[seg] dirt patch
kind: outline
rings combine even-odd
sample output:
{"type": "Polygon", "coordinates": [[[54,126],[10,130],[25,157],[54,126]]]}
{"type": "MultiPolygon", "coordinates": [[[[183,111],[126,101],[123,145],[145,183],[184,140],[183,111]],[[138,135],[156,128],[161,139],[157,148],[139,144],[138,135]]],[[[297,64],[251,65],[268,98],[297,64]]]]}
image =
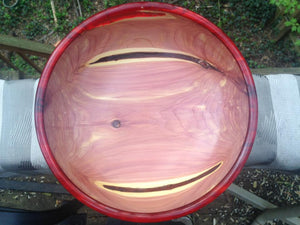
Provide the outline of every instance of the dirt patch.
{"type": "MultiPolygon", "coordinates": [[[[274,204],[280,207],[300,205],[300,179],[299,175],[291,174],[287,174],[280,172],[265,170],[244,168],[234,183],[241,187],[274,204]]],[[[225,192],[214,201],[205,207],[190,215],[195,225],[209,225],[213,224],[220,225],[232,225],[239,224],[250,225],[255,218],[261,213],[261,211],[239,199],[225,192]]],[[[34,192],[28,192],[12,190],[0,190],[0,206],[32,210],[45,210],[59,207],[65,201],[74,199],[71,195],[67,194],[46,193],[34,192]]],[[[105,224],[107,217],[85,206],[79,210],[79,213],[86,213],[88,216],[88,225],[101,224],[105,224]]],[[[52,175],[46,176],[33,176],[8,178],[18,181],[26,182],[51,183],[58,183],[52,175]]],[[[274,225],[280,225],[284,223],[276,219],[267,224],[274,225]]]]}

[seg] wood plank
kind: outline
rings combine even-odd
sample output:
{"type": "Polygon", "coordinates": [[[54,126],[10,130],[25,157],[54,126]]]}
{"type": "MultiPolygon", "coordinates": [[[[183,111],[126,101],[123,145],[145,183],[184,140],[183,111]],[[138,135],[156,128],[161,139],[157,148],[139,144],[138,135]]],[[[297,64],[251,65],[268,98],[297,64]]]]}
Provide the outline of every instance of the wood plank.
{"type": "Polygon", "coordinates": [[[291,15],[287,14],[287,15],[284,13],[280,13],[283,14],[283,19],[273,28],[271,33],[270,36],[272,40],[276,42],[282,39],[285,35],[291,31],[291,26],[287,26],[284,24],[292,18],[300,19],[300,10],[296,9],[296,11],[291,15]]]}
{"type": "Polygon", "coordinates": [[[35,55],[44,57],[48,58],[54,49],[54,46],[40,43],[35,41],[27,40],[14,37],[6,35],[1,34],[0,37],[0,49],[10,50],[13,51],[31,54],[31,55],[35,55]]]}
{"type": "Polygon", "coordinates": [[[1,54],[0,55],[0,60],[1,60],[7,64],[9,66],[15,70],[19,72],[19,79],[23,79],[25,76],[24,72],[22,71],[11,62],[11,61],[1,54]]]}
{"type": "Polygon", "coordinates": [[[3,189],[8,190],[6,189],[13,190],[25,191],[32,192],[39,192],[67,194],[69,194],[69,192],[64,189],[60,184],[47,183],[43,183],[20,181],[11,180],[3,178],[1,178],[0,181],[0,189],[3,189]]]}
{"type": "Polygon", "coordinates": [[[235,184],[231,184],[231,186],[227,189],[227,193],[228,192],[234,196],[244,201],[258,209],[263,210],[268,209],[272,209],[277,208],[277,206],[267,201],[244,189],[240,187],[235,184]]]}
{"type": "Polygon", "coordinates": [[[275,67],[271,68],[267,68],[255,69],[251,69],[251,71],[253,74],[260,75],[277,74],[289,74],[300,75],[300,67],[286,67],[288,68],[280,67],[275,67]]]}
{"type": "Polygon", "coordinates": [[[20,52],[17,53],[30,65],[34,68],[37,72],[42,73],[42,69],[37,66],[31,59],[24,54],[20,52]]]}

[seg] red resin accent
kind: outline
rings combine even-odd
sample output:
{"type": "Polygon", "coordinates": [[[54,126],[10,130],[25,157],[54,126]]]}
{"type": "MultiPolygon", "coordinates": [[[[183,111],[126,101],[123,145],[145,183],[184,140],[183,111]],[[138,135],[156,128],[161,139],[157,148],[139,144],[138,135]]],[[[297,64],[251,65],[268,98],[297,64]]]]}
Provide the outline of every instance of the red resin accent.
{"type": "Polygon", "coordinates": [[[51,56],[42,74],[37,91],[35,110],[36,128],[39,142],[44,156],[51,170],[63,186],[74,196],[88,206],[106,215],[124,220],[139,222],[155,222],[173,219],[193,212],[206,205],[226,190],[239,173],[247,159],[255,139],[257,120],[257,102],[255,88],[251,73],[243,57],[232,41],[218,28],[200,15],[179,7],[161,3],[143,2],[127,4],[108,9],[93,16],[82,23],[63,39],[51,56]],[[98,62],[99,58],[125,53],[131,56],[127,59],[98,62]],[[158,52],[169,53],[166,58],[152,57],[144,58],[135,52],[158,52]],[[131,57],[136,54],[138,58],[131,57]]]}

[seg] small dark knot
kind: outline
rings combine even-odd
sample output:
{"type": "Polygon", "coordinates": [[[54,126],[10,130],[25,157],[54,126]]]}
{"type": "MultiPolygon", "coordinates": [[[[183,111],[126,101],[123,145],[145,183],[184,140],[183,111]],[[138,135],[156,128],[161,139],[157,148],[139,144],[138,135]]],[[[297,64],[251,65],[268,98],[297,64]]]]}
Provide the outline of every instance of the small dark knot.
{"type": "Polygon", "coordinates": [[[204,68],[207,69],[211,67],[211,65],[207,62],[203,60],[199,60],[198,63],[199,64],[204,68]]]}
{"type": "Polygon", "coordinates": [[[111,125],[115,128],[119,128],[121,126],[121,122],[119,120],[115,120],[111,122],[111,125]]]}

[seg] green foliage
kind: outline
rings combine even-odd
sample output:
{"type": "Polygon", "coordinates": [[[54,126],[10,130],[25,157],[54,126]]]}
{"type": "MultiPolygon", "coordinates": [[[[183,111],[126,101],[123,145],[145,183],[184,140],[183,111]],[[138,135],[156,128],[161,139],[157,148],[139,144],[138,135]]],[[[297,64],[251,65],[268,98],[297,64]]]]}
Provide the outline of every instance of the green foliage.
{"type": "MultiPolygon", "coordinates": [[[[284,13],[287,15],[288,15],[289,18],[290,19],[285,22],[285,26],[291,27],[291,30],[294,32],[298,32],[296,33],[300,34],[300,25],[298,20],[294,17],[295,15],[296,10],[300,10],[300,2],[297,0],[270,0],[270,3],[279,7],[281,7],[284,9],[284,13]]],[[[295,46],[300,46],[300,40],[297,40],[295,44],[297,45],[295,46]]]]}
{"type": "Polygon", "coordinates": [[[297,0],[270,0],[270,3],[279,7],[281,6],[284,7],[284,12],[287,14],[291,14],[291,15],[295,13],[296,9],[300,10],[300,2],[297,0]]]}
{"type": "MultiPolygon", "coordinates": [[[[27,74],[30,74],[31,76],[38,77],[39,75],[37,71],[26,62],[23,59],[23,58],[16,54],[13,54],[10,59],[13,64],[22,71],[23,71],[27,74]]],[[[34,61],[36,58],[36,56],[30,56],[29,58],[34,61]]]]}
{"type": "Polygon", "coordinates": [[[238,28],[245,26],[252,26],[252,28],[256,28],[260,29],[264,28],[267,22],[274,17],[276,9],[274,6],[270,5],[267,1],[255,0],[239,1],[241,0],[229,0],[229,4],[232,9],[232,13],[231,16],[235,18],[233,26],[234,25],[238,28]]]}
{"type": "MultiPolygon", "coordinates": [[[[299,9],[299,2],[296,6],[297,0],[248,0],[244,1],[236,0],[181,0],[176,2],[177,5],[187,8],[197,13],[202,15],[224,30],[228,35],[237,45],[252,68],[259,68],[267,66],[282,66],[276,63],[282,63],[288,65],[300,66],[296,56],[291,47],[291,43],[287,44],[285,42],[275,43],[271,42],[266,35],[266,24],[274,18],[277,4],[283,5],[283,2],[294,2],[285,6],[286,13],[299,9]],[[274,5],[269,3],[274,1],[274,5]]],[[[4,7],[0,0],[0,33],[5,34],[15,35],[23,38],[48,41],[51,37],[62,38],[73,28],[86,18],[103,9],[126,3],[136,1],[134,0],[104,0],[100,1],[80,0],[82,14],[82,18],[79,13],[77,1],[69,0],[55,0],[54,2],[56,11],[57,25],[54,21],[50,0],[19,0],[15,7],[10,8],[4,7]]],[[[35,71],[18,56],[14,56],[13,61],[22,69],[28,73],[33,74],[35,71]]],[[[292,30],[299,32],[299,21],[292,18],[286,22],[286,26],[290,26],[292,30]]],[[[172,2],[169,0],[149,0],[147,1],[168,2],[172,2]]]]}
{"type": "Polygon", "coordinates": [[[181,6],[185,7],[202,15],[219,26],[220,27],[225,30],[229,27],[238,29],[242,29],[250,26],[253,32],[264,28],[267,22],[273,18],[275,14],[276,6],[270,5],[268,1],[256,0],[249,0],[245,1],[235,0],[204,0],[200,1],[199,0],[197,5],[196,1],[184,1],[181,6]]]}
{"type": "MultiPolygon", "coordinates": [[[[68,32],[85,18],[75,13],[75,1],[68,0],[70,1],[56,0],[54,1],[55,5],[57,21],[57,26],[54,22],[53,14],[50,2],[49,0],[38,0],[34,1],[22,0],[18,0],[17,4],[12,8],[6,7],[0,0],[0,34],[6,34],[16,36],[27,39],[36,40],[43,40],[47,43],[47,39],[52,33],[53,37],[57,37],[63,38],[68,32]]],[[[27,63],[18,55],[10,54],[8,57],[14,65],[26,74],[30,74],[36,77],[38,76],[38,72],[27,63]]],[[[86,0],[80,0],[82,14],[87,17],[97,12],[92,1],[86,0]]],[[[45,62],[45,60],[41,58],[35,59],[34,56],[29,56],[38,66],[42,68],[45,62]]],[[[12,1],[6,0],[5,3],[9,4],[12,1]]],[[[3,69],[4,64],[0,61],[1,65],[3,65],[1,69],[3,69]]]]}
{"type": "Polygon", "coordinates": [[[125,0],[104,0],[103,3],[105,8],[107,8],[115,6],[129,2],[125,0]]]}
{"type": "Polygon", "coordinates": [[[82,9],[86,11],[85,12],[89,15],[93,15],[92,14],[95,10],[94,5],[93,7],[93,2],[89,0],[82,0],[81,3],[82,9]]]}
{"type": "Polygon", "coordinates": [[[85,17],[76,16],[74,12],[74,1],[66,1],[60,0],[54,1],[55,5],[57,21],[57,26],[54,22],[53,14],[50,2],[49,0],[45,1],[45,0],[32,1],[24,0],[19,0],[17,4],[14,7],[10,8],[5,7],[4,5],[0,3],[0,33],[7,34],[11,34],[17,29],[21,27],[25,27],[23,33],[27,39],[33,39],[40,38],[54,30],[62,37],[68,33],[73,28],[86,18],[96,12],[95,8],[92,1],[86,0],[82,0],[80,1],[82,12],[85,17]]]}
{"type": "Polygon", "coordinates": [[[3,5],[0,6],[0,18],[4,18],[0,20],[0,33],[9,34],[19,27],[26,27],[24,33],[27,38],[32,39],[36,36],[44,33],[47,28],[43,25],[49,23],[51,12],[51,7],[49,1],[33,1],[19,0],[18,4],[14,7],[8,8],[3,5]]]}
{"type": "Polygon", "coordinates": [[[286,26],[290,26],[292,31],[300,33],[300,26],[296,18],[292,18],[291,20],[285,22],[285,23],[286,26]]]}
{"type": "Polygon", "coordinates": [[[295,66],[300,66],[297,54],[293,49],[292,42],[286,40],[275,43],[270,40],[267,35],[269,29],[266,25],[274,18],[276,10],[276,6],[269,3],[269,1],[255,0],[240,1],[240,0],[203,0],[196,2],[198,1],[184,1],[181,6],[186,7],[204,16],[224,30],[227,35],[232,39],[245,57],[251,68],[260,68],[268,66],[280,66],[284,65],[295,66]]]}

